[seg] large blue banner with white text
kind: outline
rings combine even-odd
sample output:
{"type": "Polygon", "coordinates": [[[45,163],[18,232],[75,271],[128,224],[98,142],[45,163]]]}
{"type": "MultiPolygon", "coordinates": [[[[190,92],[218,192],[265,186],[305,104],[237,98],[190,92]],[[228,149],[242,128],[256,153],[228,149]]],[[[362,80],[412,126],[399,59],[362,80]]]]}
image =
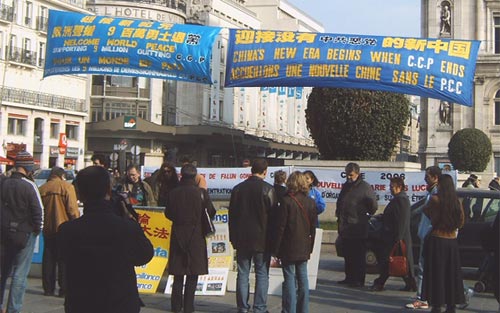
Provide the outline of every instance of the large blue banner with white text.
{"type": "Polygon", "coordinates": [[[262,30],[231,29],[230,33],[226,73],[226,87],[265,86],[301,86],[355,88],[386,91],[409,94],[438,99],[471,106],[473,102],[472,96],[473,84],[479,41],[448,39],[433,39],[314,33],[262,30]]]}
{"type": "Polygon", "coordinates": [[[165,23],[148,20],[141,20],[91,15],[69,12],[50,10],[47,41],[47,47],[44,76],[64,74],[99,74],[137,76],[188,81],[202,83],[211,83],[210,64],[212,45],[221,28],[213,27],[165,23]]]}

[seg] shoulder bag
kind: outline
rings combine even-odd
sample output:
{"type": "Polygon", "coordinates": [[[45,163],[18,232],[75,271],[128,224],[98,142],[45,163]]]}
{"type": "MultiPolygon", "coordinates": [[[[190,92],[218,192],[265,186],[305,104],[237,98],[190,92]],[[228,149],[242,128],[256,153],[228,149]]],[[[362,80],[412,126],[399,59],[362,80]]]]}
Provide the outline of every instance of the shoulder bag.
{"type": "Polygon", "coordinates": [[[390,253],[389,258],[389,275],[396,277],[404,277],[408,275],[408,263],[406,255],[406,245],[403,239],[395,243],[390,253]]]}
{"type": "MultiPolygon", "coordinates": [[[[295,196],[290,193],[291,194],[288,194],[296,203],[299,207],[301,211],[303,216],[307,222],[307,223],[309,227],[309,231],[311,231],[311,227],[312,227],[310,220],[306,211],[302,204],[297,200],[295,196]]],[[[311,243],[311,249],[312,251],[313,240],[312,236],[309,233],[309,239],[311,243]]]]}
{"type": "Polygon", "coordinates": [[[202,205],[203,209],[201,216],[202,230],[204,236],[207,237],[214,235],[216,231],[215,228],[214,224],[208,212],[207,207],[205,204],[205,198],[203,192],[203,190],[200,190],[201,192],[202,205]]]}

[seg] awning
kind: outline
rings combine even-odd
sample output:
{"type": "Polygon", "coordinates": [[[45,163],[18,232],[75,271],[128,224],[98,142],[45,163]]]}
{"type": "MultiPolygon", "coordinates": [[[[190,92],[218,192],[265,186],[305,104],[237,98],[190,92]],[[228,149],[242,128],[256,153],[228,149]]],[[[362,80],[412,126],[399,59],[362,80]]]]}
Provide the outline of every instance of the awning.
{"type": "Polygon", "coordinates": [[[14,160],[0,156],[0,164],[4,165],[8,165],[13,166],[14,164],[14,160]]]}

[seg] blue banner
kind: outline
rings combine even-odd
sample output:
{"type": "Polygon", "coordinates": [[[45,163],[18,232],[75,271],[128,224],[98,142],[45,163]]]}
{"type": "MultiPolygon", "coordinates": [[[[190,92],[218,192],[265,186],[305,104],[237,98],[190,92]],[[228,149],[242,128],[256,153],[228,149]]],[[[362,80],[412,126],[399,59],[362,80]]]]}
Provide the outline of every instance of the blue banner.
{"type": "Polygon", "coordinates": [[[284,31],[230,29],[230,33],[226,73],[226,87],[241,86],[301,86],[355,88],[385,91],[416,95],[444,100],[469,106],[473,103],[472,94],[476,60],[480,42],[475,41],[448,39],[435,39],[311,33],[284,31]]]}
{"type": "Polygon", "coordinates": [[[180,80],[201,83],[211,83],[210,64],[212,45],[221,28],[179,24],[171,24],[152,21],[100,16],[50,10],[47,41],[47,51],[44,72],[44,76],[64,74],[96,74],[140,76],[155,78],[180,80]]]}

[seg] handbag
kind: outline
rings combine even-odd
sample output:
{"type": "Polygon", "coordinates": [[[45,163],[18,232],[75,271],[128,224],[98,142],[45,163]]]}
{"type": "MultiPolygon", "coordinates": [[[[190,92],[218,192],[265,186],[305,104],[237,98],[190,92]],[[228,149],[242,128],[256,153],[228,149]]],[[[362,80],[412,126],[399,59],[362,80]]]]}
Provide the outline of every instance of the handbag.
{"type": "Polygon", "coordinates": [[[396,277],[404,277],[408,275],[408,263],[406,255],[406,245],[403,239],[395,243],[390,253],[389,258],[389,275],[396,277]]]}
{"type": "Polygon", "coordinates": [[[209,237],[215,234],[216,230],[215,231],[215,226],[209,214],[205,204],[205,198],[203,194],[203,191],[201,191],[201,196],[203,208],[203,211],[201,215],[201,220],[202,232],[205,237],[209,237]]]}

